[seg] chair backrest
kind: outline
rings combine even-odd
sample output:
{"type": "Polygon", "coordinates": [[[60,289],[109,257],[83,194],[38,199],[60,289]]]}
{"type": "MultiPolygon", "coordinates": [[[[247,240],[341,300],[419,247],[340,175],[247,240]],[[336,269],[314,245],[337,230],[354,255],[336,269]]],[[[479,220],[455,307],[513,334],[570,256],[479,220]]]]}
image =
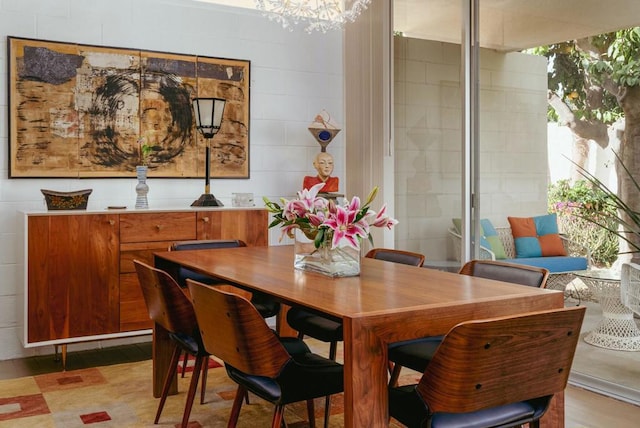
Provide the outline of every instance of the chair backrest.
{"type": "MultiPolygon", "coordinates": [[[[228,248],[244,247],[247,245],[241,240],[229,240],[216,239],[212,240],[192,240],[175,242],[169,247],[169,251],[194,250],[219,249],[228,248]]],[[[208,284],[214,284],[221,283],[221,281],[215,278],[195,272],[182,266],[178,268],[177,275],[177,279],[178,283],[181,287],[186,288],[186,279],[191,279],[208,284]]]]}
{"type": "Polygon", "coordinates": [[[420,267],[424,264],[425,256],[421,254],[407,251],[383,248],[374,248],[367,253],[364,257],[370,258],[415,266],[420,267]]]}
{"type": "Polygon", "coordinates": [[[187,284],[196,314],[204,347],[208,353],[214,355],[235,368],[249,375],[276,377],[291,358],[289,354],[254,306],[245,298],[232,292],[224,291],[220,286],[210,286],[188,279],[187,284]]]}
{"type": "Polygon", "coordinates": [[[168,273],[148,265],[138,260],[133,260],[150,318],[155,322],[171,333],[180,333],[192,336],[198,327],[193,307],[189,299],[172,277],[168,273]]]}
{"type": "Polygon", "coordinates": [[[627,308],[639,315],[640,315],[640,265],[633,263],[626,263],[622,265],[621,272],[621,281],[620,285],[621,301],[627,308]]]}
{"type": "Polygon", "coordinates": [[[208,249],[230,248],[239,247],[245,247],[246,243],[241,240],[227,240],[217,239],[215,240],[194,240],[174,242],[169,249],[172,251],[189,250],[208,249]]]}
{"type": "Polygon", "coordinates": [[[463,413],[544,397],[548,397],[563,390],[566,386],[576,348],[586,307],[571,307],[461,323],[454,327],[444,338],[426,369],[416,389],[432,412],[463,413]]]}
{"type": "Polygon", "coordinates": [[[459,272],[460,274],[479,277],[507,282],[534,287],[545,288],[549,274],[548,270],[544,268],[490,260],[471,260],[462,267],[459,272]]]}

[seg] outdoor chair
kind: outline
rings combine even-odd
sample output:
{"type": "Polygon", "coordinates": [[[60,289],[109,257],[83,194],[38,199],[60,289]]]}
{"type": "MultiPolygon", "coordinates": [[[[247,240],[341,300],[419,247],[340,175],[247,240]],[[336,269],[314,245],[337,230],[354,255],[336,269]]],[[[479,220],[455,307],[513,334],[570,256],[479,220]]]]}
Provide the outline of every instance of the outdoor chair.
{"type": "Polygon", "coordinates": [[[621,268],[621,281],[620,286],[621,300],[624,306],[636,314],[640,316],[640,265],[633,263],[624,263],[621,268]]]}

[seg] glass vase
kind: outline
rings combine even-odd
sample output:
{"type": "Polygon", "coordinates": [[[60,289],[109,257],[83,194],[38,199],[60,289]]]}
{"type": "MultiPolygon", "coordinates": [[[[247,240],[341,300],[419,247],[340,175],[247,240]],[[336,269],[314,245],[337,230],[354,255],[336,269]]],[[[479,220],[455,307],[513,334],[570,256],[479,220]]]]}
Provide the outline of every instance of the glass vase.
{"type": "Polygon", "coordinates": [[[148,204],[147,195],[149,191],[149,187],[146,183],[148,168],[147,166],[137,166],[136,171],[138,182],[135,188],[137,196],[135,206],[136,209],[149,209],[148,204]]]}
{"type": "Polygon", "coordinates": [[[301,270],[316,272],[333,277],[341,277],[358,276],[360,273],[360,251],[352,247],[346,243],[340,244],[335,248],[331,248],[332,244],[330,239],[324,242],[316,249],[313,240],[307,237],[300,229],[296,229],[295,233],[294,250],[295,254],[294,261],[294,268],[301,270]]]}

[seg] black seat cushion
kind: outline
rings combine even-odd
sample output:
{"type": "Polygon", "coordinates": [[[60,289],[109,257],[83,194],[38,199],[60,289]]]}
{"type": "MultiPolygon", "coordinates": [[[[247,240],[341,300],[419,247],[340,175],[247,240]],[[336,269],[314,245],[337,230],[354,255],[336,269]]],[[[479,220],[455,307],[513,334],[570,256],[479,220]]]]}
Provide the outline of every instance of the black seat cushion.
{"type": "Polygon", "coordinates": [[[479,428],[509,426],[516,423],[523,424],[538,418],[546,409],[551,397],[547,397],[505,405],[468,413],[436,413],[430,416],[428,408],[416,391],[416,385],[407,385],[401,387],[389,389],[389,409],[390,415],[410,428],[420,428],[428,426],[432,428],[479,428]],[[430,424],[426,424],[431,416],[430,424]]]}
{"type": "Polygon", "coordinates": [[[245,387],[251,392],[268,401],[275,404],[285,404],[343,392],[343,366],[336,362],[312,353],[303,341],[295,338],[282,338],[281,341],[292,357],[277,378],[271,378],[246,374],[227,364],[225,366],[229,377],[237,383],[245,387]]]}
{"type": "Polygon", "coordinates": [[[220,284],[225,282],[216,278],[206,275],[187,269],[183,267],[178,268],[177,282],[182,288],[186,288],[186,280],[189,279],[202,283],[209,285],[220,284]]]}
{"type": "Polygon", "coordinates": [[[196,356],[205,356],[209,355],[205,350],[204,346],[198,332],[193,336],[188,335],[181,333],[175,333],[169,332],[168,334],[171,339],[176,342],[179,346],[190,354],[196,356]]]}
{"type": "Polygon", "coordinates": [[[252,296],[251,302],[256,308],[263,318],[269,318],[278,314],[280,310],[280,303],[274,299],[270,296],[261,292],[253,291],[252,296]]]}
{"type": "Polygon", "coordinates": [[[293,329],[304,332],[304,334],[325,342],[337,342],[343,340],[343,332],[342,323],[340,320],[328,318],[327,315],[320,315],[306,309],[299,307],[292,307],[287,314],[287,322],[293,329]]]}
{"type": "Polygon", "coordinates": [[[434,355],[444,336],[429,337],[416,339],[407,341],[392,343],[388,346],[388,356],[389,360],[395,363],[422,373],[434,355]]]}

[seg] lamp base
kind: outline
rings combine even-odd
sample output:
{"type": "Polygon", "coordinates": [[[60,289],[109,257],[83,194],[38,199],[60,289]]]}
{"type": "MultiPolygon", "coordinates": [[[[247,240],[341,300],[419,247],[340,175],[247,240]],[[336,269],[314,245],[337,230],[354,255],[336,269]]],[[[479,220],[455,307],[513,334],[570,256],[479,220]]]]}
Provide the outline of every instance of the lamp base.
{"type": "Polygon", "coordinates": [[[209,193],[205,193],[200,196],[200,198],[195,201],[191,204],[192,208],[194,206],[224,206],[222,202],[216,198],[215,197],[215,196],[209,193]]]}

